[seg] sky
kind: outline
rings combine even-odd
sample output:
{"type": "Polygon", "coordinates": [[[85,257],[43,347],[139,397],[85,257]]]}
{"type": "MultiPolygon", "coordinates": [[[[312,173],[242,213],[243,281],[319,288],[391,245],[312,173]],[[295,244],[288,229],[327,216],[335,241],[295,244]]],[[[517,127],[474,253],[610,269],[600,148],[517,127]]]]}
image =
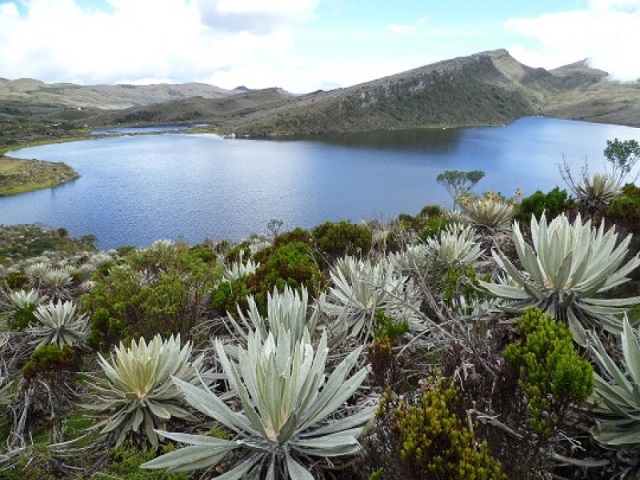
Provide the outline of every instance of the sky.
{"type": "Polygon", "coordinates": [[[614,81],[634,81],[640,78],[639,46],[640,42],[640,0],[309,0],[0,0],[0,78],[34,78],[50,83],[68,82],[86,85],[126,83],[135,84],[203,82],[229,89],[242,85],[251,88],[281,87],[296,94],[345,87],[447,59],[505,47],[516,59],[529,66],[551,68],[586,59],[590,66],[607,71],[614,81]]]}

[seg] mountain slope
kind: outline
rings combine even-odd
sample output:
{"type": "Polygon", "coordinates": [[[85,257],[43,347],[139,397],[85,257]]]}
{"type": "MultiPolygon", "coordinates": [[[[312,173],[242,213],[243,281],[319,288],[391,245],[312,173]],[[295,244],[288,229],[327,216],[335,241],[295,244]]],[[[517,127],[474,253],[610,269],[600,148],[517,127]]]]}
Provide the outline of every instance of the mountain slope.
{"type": "Polygon", "coordinates": [[[187,123],[206,122],[219,132],[249,135],[275,135],[391,129],[505,124],[522,116],[538,115],[640,126],[640,83],[622,84],[609,81],[606,72],[590,68],[585,61],[550,70],[529,67],[518,62],[504,49],[444,61],[346,88],[295,96],[279,89],[249,90],[244,87],[228,90],[200,84],[135,86],[127,85],[83,87],[69,84],[48,85],[36,80],[25,79],[13,81],[0,79],[0,118],[15,116],[22,112],[54,122],[68,122],[70,126],[111,126],[119,124],[187,123]],[[82,111],[70,106],[83,106],[82,111]]]}
{"type": "Polygon", "coordinates": [[[526,66],[516,60],[505,50],[496,50],[441,62],[344,89],[305,95],[288,104],[230,121],[226,129],[241,134],[260,135],[397,129],[430,126],[459,126],[503,124],[524,116],[537,115],[634,125],[640,125],[640,84],[621,84],[608,81],[606,72],[589,68],[584,61],[551,71],[526,66]]]}
{"type": "Polygon", "coordinates": [[[238,92],[200,83],[143,85],[104,85],[84,86],[67,83],[49,84],[33,79],[24,79],[12,80],[0,79],[0,101],[5,100],[35,104],[47,104],[59,106],[81,108],[118,109],[147,105],[199,96],[206,98],[222,98],[238,92]]]}

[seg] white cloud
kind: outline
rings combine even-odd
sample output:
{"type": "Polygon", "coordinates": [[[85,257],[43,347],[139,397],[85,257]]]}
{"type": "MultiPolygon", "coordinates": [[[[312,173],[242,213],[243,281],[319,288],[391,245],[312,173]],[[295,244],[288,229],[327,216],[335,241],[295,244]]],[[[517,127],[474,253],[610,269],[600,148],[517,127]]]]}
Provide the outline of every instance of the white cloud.
{"type": "MultiPolygon", "coordinates": [[[[30,77],[50,82],[70,82],[86,84],[105,83],[140,83],[171,79],[174,83],[209,78],[218,78],[217,73],[244,72],[270,70],[270,62],[286,63],[294,50],[293,28],[314,12],[318,0],[283,1],[199,0],[107,0],[108,10],[84,8],[75,0],[27,0],[19,2],[0,4],[0,76],[11,78],[30,77]],[[225,17],[225,29],[216,24],[216,15],[225,17]]],[[[254,74],[248,78],[260,79],[254,74]]],[[[231,88],[236,85],[219,85],[231,88]]]]}
{"type": "Polygon", "coordinates": [[[536,39],[540,45],[536,48],[520,45],[513,45],[509,49],[512,54],[525,64],[550,68],[588,58],[590,66],[604,70],[610,73],[612,79],[624,81],[632,81],[640,78],[640,64],[634,60],[637,58],[637,47],[640,43],[640,0],[591,0],[586,9],[541,15],[534,18],[514,18],[507,21],[504,26],[518,34],[536,39]]]}

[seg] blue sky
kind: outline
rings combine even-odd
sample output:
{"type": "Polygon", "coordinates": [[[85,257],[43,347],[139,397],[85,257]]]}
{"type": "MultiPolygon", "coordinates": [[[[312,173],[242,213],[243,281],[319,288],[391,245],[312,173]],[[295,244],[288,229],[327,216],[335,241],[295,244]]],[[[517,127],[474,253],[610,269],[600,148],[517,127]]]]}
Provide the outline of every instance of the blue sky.
{"type": "Polygon", "coordinates": [[[515,58],[529,66],[551,68],[587,58],[591,66],[608,71],[614,80],[631,81],[640,78],[640,64],[635,46],[640,45],[640,0],[540,0],[520,1],[344,0],[0,0],[0,77],[12,79],[30,77],[49,82],[70,82],[83,84],[207,82],[227,89],[242,85],[252,88],[278,86],[297,93],[348,86],[437,61],[505,47],[515,58]]]}

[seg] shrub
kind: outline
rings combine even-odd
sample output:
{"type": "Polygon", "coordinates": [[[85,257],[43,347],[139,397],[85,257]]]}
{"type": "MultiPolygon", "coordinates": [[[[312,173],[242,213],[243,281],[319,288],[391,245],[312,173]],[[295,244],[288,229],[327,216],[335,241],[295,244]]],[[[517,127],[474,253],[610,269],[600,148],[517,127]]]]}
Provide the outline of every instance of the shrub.
{"type": "Polygon", "coordinates": [[[266,314],[267,296],[275,288],[282,293],[286,285],[298,291],[301,286],[305,286],[312,297],[318,293],[324,282],[309,245],[298,241],[293,242],[275,246],[269,249],[270,253],[261,258],[261,263],[254,273],[240,278],[229,283],[221,283],[212,293],[212,307],[221,314],[228,312],[235,312],[238,304],[242,309],[248,309],[247,296],[252,295],[261,314],[266,314]]]}
{"type": "Polygon", "coordinates": [[[619,195],[614,198],[610,203],[605,214],[606,219],[614,223],[624,230],[636,233],[640,231],[640,188],[632,184],[627,184],[622,189],[619,195]]]}
{"type": "Polygon", "coordinates": [[[353,224],[346,221],[335,222],[327,222],[316,227],[312,231],[312,235],[316,245],[329,264],[332,264],[335,259],[347,255],[361,255],[366,254],[371,250],[372,244],[372,234],[370,230],[367,226],[353,224]]]}
{"type": "Polygon", "coordinates": [[[527,401],[526,410],[530,417],[530,422],[540,436],[549,437],[562,422],[572,407],[579,405],[589,397],[593,390],[593,370],[588,361],[582,359],[573,342],[570,330],[565,326],[537,309],[529,309],[524,312],[522,320],[518,323],[517,330],[521,338],[508,345],[503,352],[503,357],[519,369],[519,385],[527,401]]]}
{"type": "Polygon", "coordinates": [[[79,359],[75,350],[67,344],[61,346],[54,344],[46,344],[35,349],[22,369],[23,374],[26,379],[32,379],[38,376],[46,376],[49,380],[49,384],[55,385],[55,380],[58,374],[62,372],[76,372],[79,368],[79,359]]]}
{"type": "Polygon", "coordinates": [[[561,190],[556,186],[554,189],[545,194],[538,190],[533,194],[522,199],[519,210],[515,216],[516,220],[526,223],[530,221],[532,217],[539,219],[544,212],[546,216],[550,221],[562,213],[565,213],[573,209],[575,205],[575,201],[569,196],[566,190],[561,190]]]}
{"type": "Polygon", "coordinates": [[[467,420],[461,405],[459,390],[452,380],[445,378],[431,379],[427,381],[431,385],[416,402],[408,399],[412,396],[398,397],[387,391],[376,414],[377,425],[366,440],[368,465],[374,473],[371,478],[382,480],[402,478],[432,480],[444,479],[461,480],[473,479],[480,480],[499,480],[506,479],[499,462],[491,454],[485,442],[478,441],[467,427],[467,420]]]}
{"type": "Polygon", "coordinates": [[[82,297],[82,303],[91,316],[90,331],[88,342],[93,348],[104,351],[121,341],[142,337],[150,340],[157,334],[168,335],[179,334],[189,339],[193,328],[202,318],[211,289],[222,276],[222,268],[210,257],[199,250],[179,244],[132,252],[124,257],[122,264],[112,267],[105,273],[98,273],[94,278],[95,284],[89,293],[82,297]]]}

